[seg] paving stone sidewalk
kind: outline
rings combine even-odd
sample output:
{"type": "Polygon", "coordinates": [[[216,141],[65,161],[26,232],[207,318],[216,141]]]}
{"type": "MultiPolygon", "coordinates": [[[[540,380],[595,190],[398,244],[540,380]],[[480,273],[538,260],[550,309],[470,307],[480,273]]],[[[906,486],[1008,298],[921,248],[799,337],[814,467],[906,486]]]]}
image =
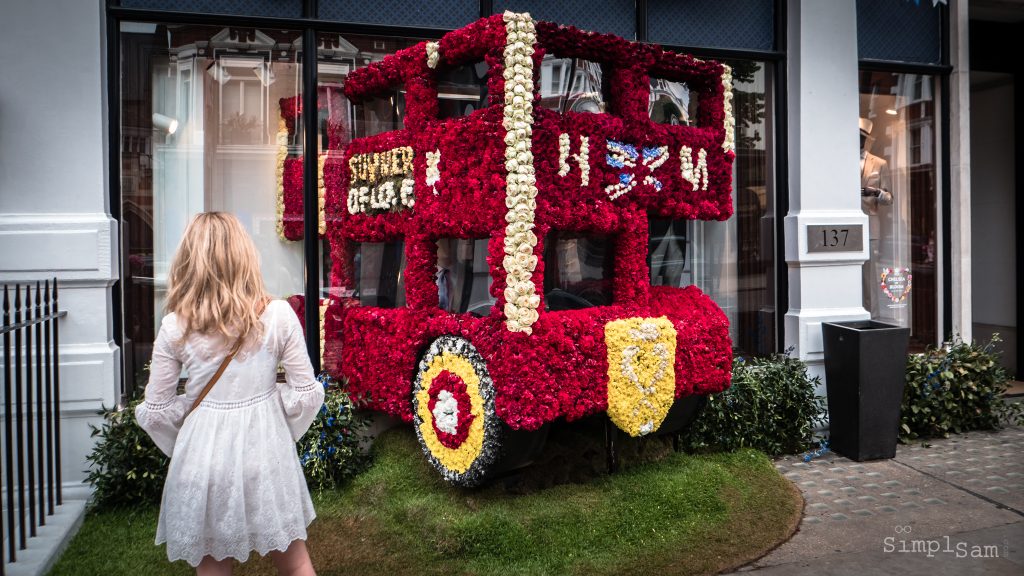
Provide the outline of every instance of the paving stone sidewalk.
{"type": "Polygon", "coordinates": [[[918,574],[932,576],[948,574],[1024,574],[1024,427],[1011,427],[998,432],[978,432],[898,448],[896,459],[858,463],[832,453],[806,463],[798,455],[777,460],[776,467],[799,487],[806,501],[803,521],[793,538],[751,565],[741,569],[739,573],[772,574],[918,574]]]}

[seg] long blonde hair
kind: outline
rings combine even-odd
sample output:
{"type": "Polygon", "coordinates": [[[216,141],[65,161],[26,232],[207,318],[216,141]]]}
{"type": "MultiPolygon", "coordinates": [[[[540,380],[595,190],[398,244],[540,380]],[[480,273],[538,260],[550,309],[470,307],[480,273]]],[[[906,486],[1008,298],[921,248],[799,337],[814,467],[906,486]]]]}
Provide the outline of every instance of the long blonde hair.
{"type": "Polygon", "coordinates": [[[222,212],[198,213],[189,224],[171,264],[168,280],[167,313],[176,312],[185,337],[193,332],[208,334],[221,333],[231,342],[240,336],[244,339],[251,333],[259,333],[262,329],[260,317],[268,299],[260,270],[258,253],[252,239],[234,215],[222,212]]]}

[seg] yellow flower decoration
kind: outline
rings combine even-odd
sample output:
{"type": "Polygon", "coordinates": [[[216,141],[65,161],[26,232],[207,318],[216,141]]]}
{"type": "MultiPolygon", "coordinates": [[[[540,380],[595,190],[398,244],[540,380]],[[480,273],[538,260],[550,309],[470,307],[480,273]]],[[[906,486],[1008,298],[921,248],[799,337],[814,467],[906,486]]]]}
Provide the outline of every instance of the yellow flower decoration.
{"type": "Polygon", "coordinates": [[[618,428],[635,437],[650,434],[660,427],[673,403],[675,395],[675,371],[676,331],[670,320],[665,317],[653,318],[629,318],[612,321],[605,325],[605,341],[608,353],[608,415],[618,428]]]}
{"type": "Polygon", "coordinates": [[[320,366],[323,367],[324,361],[324,354],[326,343],[326,332],[325,328],[326,314],[332,303],[332,299],[328,298],[326,299],[322,299],[319,306],[319,334],[320,344],[319,351],[320,366]]]}
{"type": "Polygon", "coordinates": [[[276,225],[276,230],[279,237],[283,240],[287,241],[284,235],[283,221],[284,203],[283,177],[285,160],[288,153],[288,131],[284,120],[280,118],[276,141],[277,147],[275,176],[276,174],[276,208],[277,212],[276,225]]]}
{"type": "Polygon", "coordinates": [[[464,474],[477,459],[481,453],[483,448],[485,415],[484,400],[480,392],[480,380],[469,360],[452,352],[445,351],[434,357],[423,374],[416,395],[420,437],[432,456],[447,469],[458,474],[464,474]],[[458,448],[449,448],[443,445],[438,438],[433,425],[433,415],[429,408],[429,389],[434,379],[443,371],[448,371],[462,379],[466,386],[467,395],[470,397],[472,420],[467,438],[458,448]]]}

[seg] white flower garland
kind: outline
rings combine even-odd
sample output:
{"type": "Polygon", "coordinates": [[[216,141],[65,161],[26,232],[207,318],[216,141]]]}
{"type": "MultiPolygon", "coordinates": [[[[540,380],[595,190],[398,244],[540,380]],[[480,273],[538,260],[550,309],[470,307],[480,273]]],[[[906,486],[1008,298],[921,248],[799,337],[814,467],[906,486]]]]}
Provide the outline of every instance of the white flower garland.
{"type": "Polygon", "coordinates": [[[701,148],[698,151],[698,162],[695,169],[692,159],[692,149],[687,146],[682,146],[680,151],[681,171],[682,178],[690,183],[695,191],[699,189],[703,190],[707,190],[708,183],[707,154],[705,149],[701,148]]]}
{"type": "Polygon", "coordinates": [[[427,64],[429,68],[434,69],[438,64],[440,55],[439,52],[439,42],[427,42],[426,46],[427,64]]]}
{"type": "Polygon", "coordinates": [[[644,180],[644,185],[652,186],[659,190],[661,189],[661,183],[654,177],[653,172],[667,161],[668,157],[668,146],[662,146],[653,149],[645,148],[643,152],[643,164],[647,166],[650,173],[648,173],[644,180]],[[654,156],[649,156],[648,152],[652,152],[654,156]]]}
{"type": "Polygon", "coordinates": [[[325,213],[326,195],[326,191],[324,171],[327,158],[327,154],[321,154],[318,158],[318,233],[321,237],[326,234],[326,218],[325,213]]]}
{"type": "Polygon", "coordinates": [[[432,191],[435,196],[439,194],[435,185],[440,181],[440,173],[439,169],[440,155],[439,149],[432,152],[427,150],[426,154],[426,175],[425,182],[428,187],[431,187],[432,191]]]}
{"type": "Polygon", "coordinates": [[[276,160],[276,210],[277,214],[276,221],[276,230],[279,237],[283,240],[287,240],[284,235],[283,219],[284,209],[284,184],[283,180],[285,160],[287,156],[288,131],[284,119],[279,119],[279,129],[276,136],[277,151],[276,160]]]}
{"type": "Polygon", "coordinates": [[[566,176],[569,172],[571,167],[568,163],[570,156],[578,163],[581,174],[581,187],[588,185],[590,168],[589,163],[589,137],[580,135],[580,150],[578,154],[571,154],[570,136],[566,133],[561,133],[559,137],[559,170],[558,175],[562,177],[566,176]]]}
{"type": "Polygon", "coordinates": [[[725,134],[722,146],[725,152],[735,152],[735,119],[733,115],[733,91],[731,67],[723,64],[722,82],[723,88],[723,105],[724,117],[723,126],[725,134]]]}
{"type": "Polygon", "coordinates": [[[567,161],[570,153],[570,138],[568,133],[560,133],[559,138],[559,170],[558,174],[561,178],[565,176],[570,172],[570,167],[567,161]]]}
{"type": "Polygon", "coordinates": [[[504,51],[504,91],[503,126],[507,132],[506,137],[505,165],[508,172],[506,183],[506,222],[503,265],[506,273],[505,306],[506,326],[511,331],[532,334],[532,326],[539,317],[537,310],[540,302],[532,276],[537,264],[537,257],[534,252],[538,240],[533,232],[537,192],[532,151],[532,134],[534,89],[533,74],[534,68],[533,57],[536,38],[534,23],[528,13],[517,14],[506,10],[503,17],[506,25],[506,45],[504,51]]]}

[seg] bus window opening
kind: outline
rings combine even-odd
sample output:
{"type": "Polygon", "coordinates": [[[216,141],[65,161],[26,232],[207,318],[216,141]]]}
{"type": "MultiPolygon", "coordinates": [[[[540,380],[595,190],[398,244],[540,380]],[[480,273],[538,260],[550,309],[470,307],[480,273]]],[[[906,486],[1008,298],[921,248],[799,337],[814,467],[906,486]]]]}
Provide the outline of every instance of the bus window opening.
{"type": "Polygon", "coordinates": [[[649,114],[652,122],[662,124],[696,126],[697,110],[699,103],[698,93],[694,91],[684,82],[679,82],[654,77],[650,79],[649,114]]]}
{"type": "Polygon", "coordinates": [[[489,315],[495,299],[490,294],[491,278],[487,261],[488,247],[488,239],[454,239],[446,238],[437,240],[437,268],[435,279],[438,288],[439,304],[440,308],[450,313],[469,313],[480,317],[489,315]]]}
{"type": "Polygon", "coordinates": [[[649,218],[649,239],[647,261],[650,272],[651,286],[661,286],[684,287],[691,284],[691,272],[688,266],[688,222],[684,220],[677,220],[658,218],[649,218]]]}
{"type": "Polygon", "coordinates": [[[610,236],[552,231],[547,238],[544,251],[544,291],[547,310],[568,310],[613,304],[614,244],[610,236]]]}
{"type": "Polygon", "coordinates": [[[438,118],[442,119],[462,117],[487,106],[487,82],[486,78],[487,66],[483,61],[474,64],[464,65],[439,71],[437,75],[438,107],[438,118]]]}
{"type": "Polygon", "coordinates": [[[606,111],[606,102],[602,81],[602,69],[599,63],[581,59],[557,58],[546,54],[541,64],[540,83],[541,106],[562,113],[568,112],[601,113],[606,111]]]}
{"type": "Polygon", "coordinates": [[[392,241],[381,243],[360,243],[356,249],[354,259],[355,295],[359,300],[361,305],[388,308],[402,307],[406,305],[404,278],[406,261],[403,241],[392,241]]]}
{"type": "Polygon", "coordinates": [[[386,132],[403,129],[405,112],[405,92],[396,90],[382,96],[368,99],[354,106],[354,130],[356,138],[367,137],[386,132]]]}

